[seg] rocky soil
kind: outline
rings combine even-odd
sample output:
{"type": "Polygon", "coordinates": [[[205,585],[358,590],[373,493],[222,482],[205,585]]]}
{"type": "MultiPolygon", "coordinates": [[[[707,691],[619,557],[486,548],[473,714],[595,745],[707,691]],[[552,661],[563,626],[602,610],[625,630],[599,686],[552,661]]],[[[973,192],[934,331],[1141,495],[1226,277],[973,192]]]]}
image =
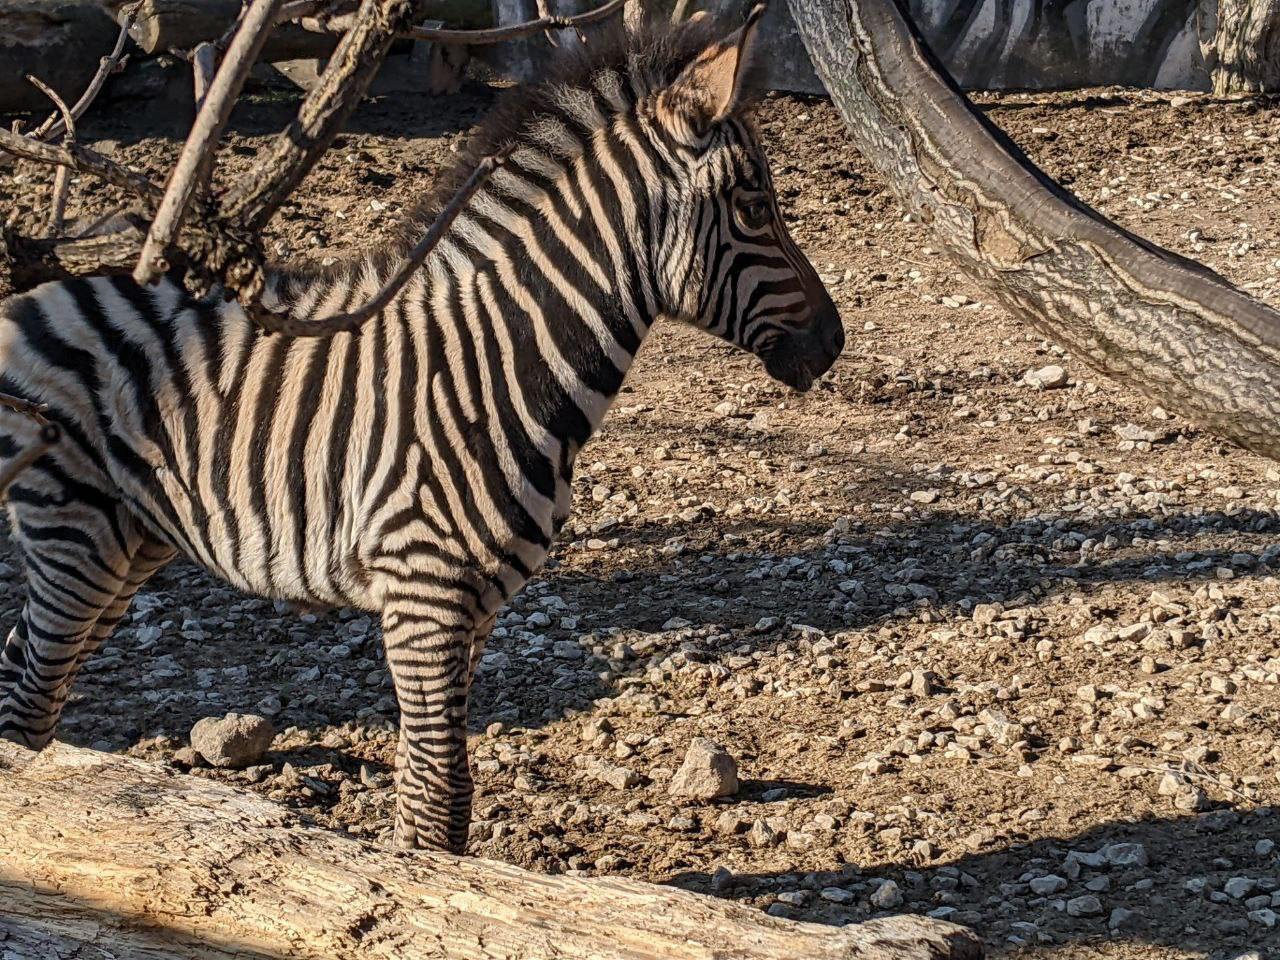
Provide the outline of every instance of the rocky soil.
{"type": "MultiPolygon", "coordinates": [[[[663,329],[652,339],[601,435],[582,458],[575,513],[549,566],[504,612],[480,671],[473,712],[473,756],[479,785],[472,850],[540,870],[630,875],[738,899],[775,914],[840,925],[888,911],[924,912],[975,926],[998,956],[1138,958],[1280,956],[1280,581],[1280,467],[1221,442],[1101,377],[1002,311],[952,269],[848,145],[827,103],[773,97],[760,113],[785,211],[843,310],[850,346],[813,393],[799,397],[768,381],[755,360],[685,329],[663,329]],[[671,790],[695,738],[727,748],[736,773],[705,743],[671,790]]],[[[75,743],[138,754],[257,790],[320,822],[378,843],[389,833],[396,707],[373,619],[357,611],[296,615],[175,564],[156,579],[78,684],[61,733],[75,743]],[[278,731],[266,755],[244,770],[206,767],[189,744],[194,721],[231,712],[262,714],[278,731]]],[[[1207,263],[1261,298],[1280,303],[1279,103],[1103,90],[981,98],[984,109],[1052,175],[1123,226],[1207,263]]],[[[282,217],[274,239],[279,255],[332,255],[348,243],[374,243],[427,186],[490,96],[476,89],[446,102],[402,97],[369,105],[282,217]]],[[[87,129],[121,160],[160,171],[177,150],[152,117],[122,112],[87,129]]],[[[290,105],[266,94],[237,113],[227,163],[234,170],[279,126],[290,105]]],[[[0,172],[0,200],[32,218],[48,194],[49,174],[26,165],[0,172]]],[[[18,575],[5,554],[0,620],[16,616],[18,575]]],[[[76,202],[97,210],[111,192],[87,187],[76,202]]]]}

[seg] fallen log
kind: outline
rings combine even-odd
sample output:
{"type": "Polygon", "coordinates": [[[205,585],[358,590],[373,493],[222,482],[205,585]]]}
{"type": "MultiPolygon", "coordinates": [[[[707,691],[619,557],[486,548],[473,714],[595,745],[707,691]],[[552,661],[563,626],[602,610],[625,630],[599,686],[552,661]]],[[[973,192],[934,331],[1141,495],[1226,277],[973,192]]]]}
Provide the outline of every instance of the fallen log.
{"type": "Polygon", "coordinates": [[[119,30],[103,10],[86,0],[0,0],[0,113],[30,110],[48,110],[49,99],[37,88],[23,79],[28,73],[42,79],[69,101],[75,100],[93,76],[101,58],[110,52],[119,30]]]}
{"type": "Polygon", "coordinates": [[[378,849],[298,821],[289,810],[251,793],[133,759],[55,743],[38,755],[0,740],[0,954],[22,957],[144,958],[265,960],[272,958],[439,960],[622,958],[629,960],[807,960],[814,957],[853,960],[967,960],[983,954],[972,932],[944,922],[902,915],[839,928],[781,920],[734,903],[632,880],[538,875],[495,861],[378,849]]]}
{"type": "MultiPolygon", "coordinates": [[[[133,38],[146,53],[194,49],[199,43],[217,40],[235,20],[241,8],[241,0],[144,0],[130,32],[133,38]]],[[[308,31],[296,23],[286,23],[275,28],[265,44],[261,59],[270,62],[328,56],[335,49],[335,36],[308,31]]],[[[488,26],[492,23],[489,0],[427,0],[422,6],[424,19],[441,20],[451,26],[466,28],[488,26]]],[[[131,0],[102,0],[104,6],[118,21],[131,0]]]]}
{"type": "Polygon", "coordinates": [[[1013,313],[1070,350],[1075,357],[1208,430],[1263,455],[1280,459],[1280,314],[1238,290],[1208,268],[1122,230],[1064,190],[1038,168],[958,91],[893,0],[792,0],[791,11],[816,68],[850,130],[852,142],[910,210],[927,225],[958,266],[1013,313]]]}

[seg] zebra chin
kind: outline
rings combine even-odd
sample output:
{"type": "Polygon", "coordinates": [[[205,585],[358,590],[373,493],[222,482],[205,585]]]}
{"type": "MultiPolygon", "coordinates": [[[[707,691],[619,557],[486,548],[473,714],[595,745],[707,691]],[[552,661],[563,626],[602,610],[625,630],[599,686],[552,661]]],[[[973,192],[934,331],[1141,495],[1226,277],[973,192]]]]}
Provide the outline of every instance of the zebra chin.
{"type": "Polygon", "coordinates": [[[799,392],[807,392],[816,380],[829,370],[841,353],[845,343],[845,336],[840,318],[834,304],[829,301],[816,313],[811,323],[804,328],[791,330],[788,335],[772,342],[769,352],[762,357],[766,371],[772,378],[799,392]]]}

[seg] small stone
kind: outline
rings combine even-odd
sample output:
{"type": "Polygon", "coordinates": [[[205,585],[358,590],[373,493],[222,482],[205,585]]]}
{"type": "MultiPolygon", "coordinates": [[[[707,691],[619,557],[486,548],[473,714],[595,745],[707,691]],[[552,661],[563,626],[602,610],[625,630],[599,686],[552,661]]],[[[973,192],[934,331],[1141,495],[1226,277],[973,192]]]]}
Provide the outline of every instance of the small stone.
{"type": "Polygon", "coordinates": [[[1247,914],[1249,920],[1253,923],[1258,924],[1267,928],[1275,928],[1280,920],[1280,916],[1274,911],[1269,908],[1264,908],[1251,911],[1247,914]]]}
{"type": "Polygon", "coordinates": [[[821,890],[819,895],[823,899],[836,904],[846,904],[854,900],[854,896],[850,891],[837,887],[828,887],[821,890]]]}
{"type": "Polygon", "coordinates": [[[1189,812],[1198,812],[1206,810],[1212,805],[1206,793],[1198,787],[1188,786],[1177,793],[1174,797],[1174,805],[1177,809],[1189,812]]]}
{"type": "Polygon", "coordinates": [[[1048,896],[1065,890],[1068,885],[1067,879],[1056,875],[1048,875],[1031,879],[1029,883],[1030,889],[1035,893],[1042,896],[1048,896]]]}
{"type": "Polygon", "coordinates": [[[1067,914],[1073,917],[1084,917],[1102,915],[1103,907],[1098,897],[1090,894],[1069,899],[1066,904],[1067,914]]]}
{"type": "Polygon", "coordinates": [[[736,763],[730,754],[721,746],[706,738],[695,738],[691,743],[681,766],[672,779],[669,790],[672,796],[701,800],[708,800],[735,794],[739,787],[736,763]]]}
{"type": "Polygon", "coordinates": [[[596,779],[619,790],[625,790],[637,786],[640,782],[640,777],[635,771],[625,767],[602,763],[598,763],[591,772],[596,779]]]}
{"type": "Polygon", "coordinates": [[[255,764],[263,757],[275,736],[274,727],[266,718],[251,714],[230,713],[220,718],[208,717],[197,721],[190,731],[191,746],[211,765],[224,768],[240,768],[255,764]]]}
{"type": "Polygon", "coordinates": [[[803,906],[807,898],[807,894],[803,891],[786,891],[778,894],[776,898],[778,902],[794,907],[798,907],[803,906]]]}
{"type": "Polygon", "coordinates": [[[932,695],[934,691],[934,676],[931,672],[922,670],[913,670],[911,676],[910,690],[912,694],[922,697],[927,697],[932,695]]]}
{"type": "Polygon", "coordinates": [[[753,824],[747,834],[748,841],[752,847],[757,849],[775,846],[781,839],[780,835],[764,819],[758,819],[753,824]]]}
{"type": "Polygon", "coordinates": [[[1233,899],[1242,900],[1256,889],[1258,883],[1254,878],[1239,876],[1230,878],[1224,885],[1223,892],[1233,899]]]}
{"type": "Polygon", "coordinates": [[[1038,369],[1027,371],[1023,379],[1026,384],[1041,390],[1059,389],[1067,386],[1069,378],[1065,369],[1057,365],[1049,365],[1038,369]]]}
{"type": "Polygon", "coordinates": [[[879,909],[893,909],[901,905],[903,901],[903,896],[897,883],[892,880],[885,880],[870,896],[870,904],[879,909]]]}
{"type": "Polygon", "coordinates": [[[1259,856],[1269,856],[1275,850],[1276,846],[1275,842],[1268,838],[1264,838],[1257,841],[1254,848],[1255,854],[1259,856]]]}
{"type": "Polygon", "coordinates": [[[1105,861],[1112,866],[1121,867],[1147,866],[1149,862],[1148,855],[1144,845],[1140,843],[1115,843],[1102,848],[1100,853],[1105,861]]]}

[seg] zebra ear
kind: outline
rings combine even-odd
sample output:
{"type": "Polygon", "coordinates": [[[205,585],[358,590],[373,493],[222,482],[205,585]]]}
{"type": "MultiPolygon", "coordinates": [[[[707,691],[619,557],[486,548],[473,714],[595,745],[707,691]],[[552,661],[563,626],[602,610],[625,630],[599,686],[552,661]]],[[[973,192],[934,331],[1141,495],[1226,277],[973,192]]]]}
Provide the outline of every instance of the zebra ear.
{"type": "Polygon", "coordinates": [[[724,39],[711,45],[696,57],[659,97],[657,113],[660,119],[675,136],[694,147],[704,140],[714,126],[734,113],[744,102],[745,80],[748,74],[758,25],[767,5],[760,3],[753,7],[742,27],[724,39]]]}

